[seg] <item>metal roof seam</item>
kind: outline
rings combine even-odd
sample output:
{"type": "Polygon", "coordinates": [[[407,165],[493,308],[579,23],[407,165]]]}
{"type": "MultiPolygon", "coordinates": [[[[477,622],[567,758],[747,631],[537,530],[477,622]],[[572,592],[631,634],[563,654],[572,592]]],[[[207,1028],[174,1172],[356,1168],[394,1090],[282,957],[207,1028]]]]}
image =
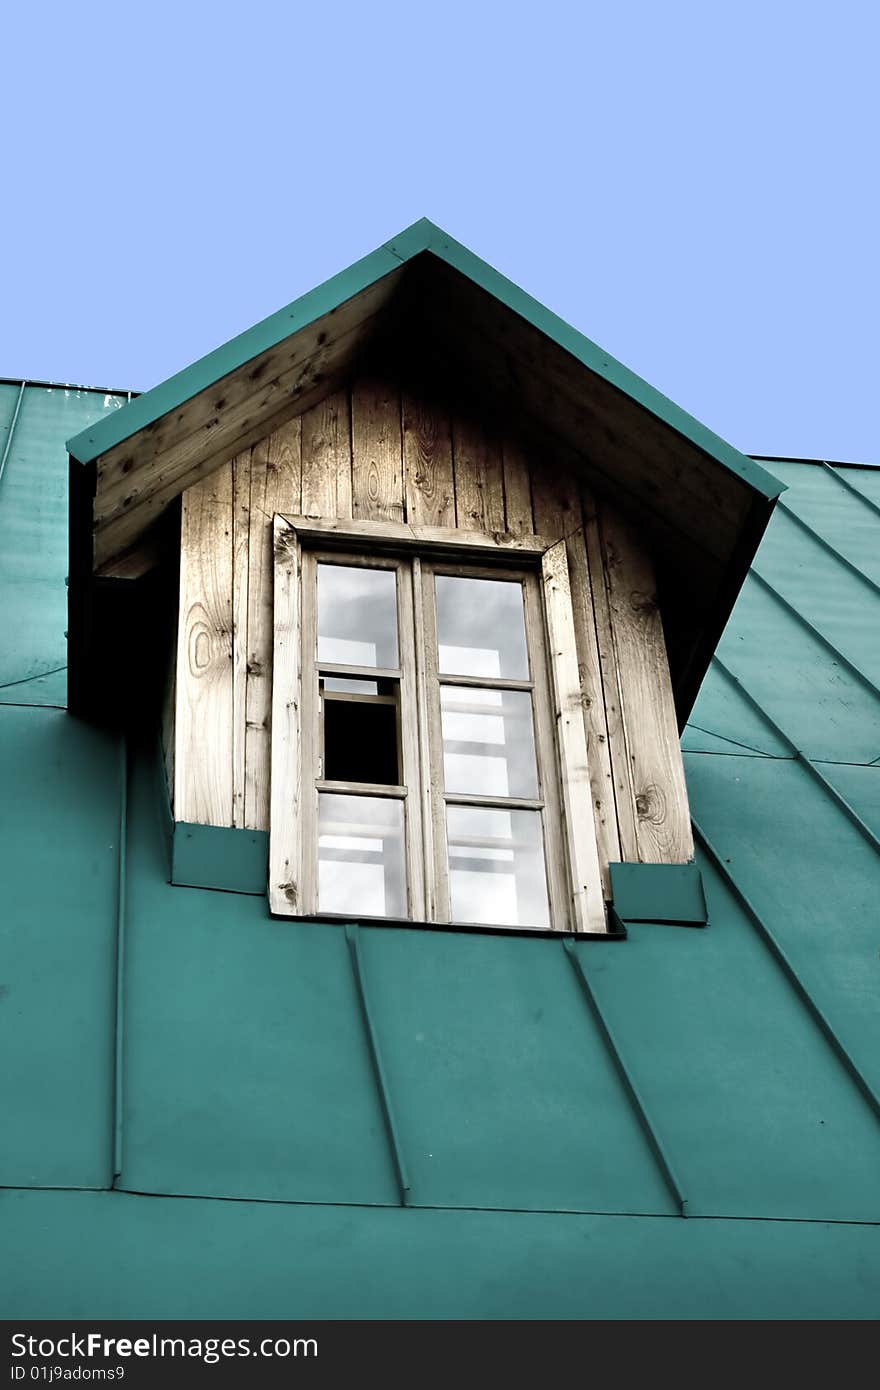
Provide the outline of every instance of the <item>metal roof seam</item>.
{"type": "Polygon", "coordinates": [[[618,1072],[669,1189],[683,1217],[687,1217],[687,1199],[662,1139],[636,1083],[631,1069],[626,1060],[609,1022],[599,1003],[572,937],[564,937],[562,943],[565,953],[571,964],[583,995],[598,1024],[601,1035],[618,1072]]]}
{"type": "Polygon", "coordinates": [[[67,705],[44,702],[3,701],[0,705],[0,710],[11,709],[55,710],[67,711],[67,705]]]}
{"type": "Polygon", "coordinates": [[[775,599],[830,652],[833,657],[843,665],[868,689],[880,699],[880,690],[872,680],[849,658],[843,653],[792,603],[787,599],[752,565],[748,573],[775,599]]]}
{"type": "Polygon", "coordinates": [[[860,816],[852,805],[824,775],[811,759],[798,750],[797,756],[798,760],[820,784],[826,792],[850,820],[873,849],[880,853],[880,839],[860,816]]]}
{"type": "Polygon", "coordinates": [[[35,673],[29,676],[23,677],[0,683],[0,690],[26,684],[66,670],[68,665],[64,664],[48,670],[35,673]]]}
{"type": "Polygon", "coordinates": [[[781,943],[758,911],[734,874],[730,864],[712,842],[697,820],[692,816],[692,825],[698,839],[719,873],[743,908],[747,916],[779,963],[803,1002],[867,1101],[876,1119],[880,1122],[880,1098],[860,1069],[818,1002],[802,979],[781,943]]]}
{"type": "Polygon", "coordinates": [[[0,461],[0,484],[2,482],[7,462],[9,457],[27,383],[22,380],[5,444],[0,461]]]}
{"type": "Polygon", "coordinates": [[[818,765],[825,765],[833,767],[871,767],[880,761],[880,754],[866,762],[861,760],[851,760],[825,757],[821,758],[813,758],[812,761],[818,765]]]}
{"type": "MultiPolygon", "coordinates": [[[[880,516],[880,506],[867,496],[859,489],[855,487],[838,472],[838,468],[834,467],[823,461],[821,466],[836,479],[839,484],[877,515],[880,516]]],[[[854,466],[852,465],[838,465],[842,466],[854,466]]]]}
{"type": "Polygon", "coordinates": [[[717,655],[713,659],[717,666],[742,694],[745,699],[766,722],[776,735],[791,748],[793,759],[799,762],[820,784],[873,848],[880,851],[880,841],[854,808],[823,774],[815,764],[791,739],[762,706],[754,695],[717,655]]]}
{"type": "Polygon", "coordinates": [[[360,949],[359,930],[357,924],[345,924],[345,935],[371,1061],[374,1080],[378,1092],[399,1193],[400,1205],[406,1208],[410,1203],[411,1184],[394,1108],[393,1100],[374,1022],[366,973],[360,949]]]}
{"type": "Polygon", "coordinates": [[[780,498],[777,504],[778,508],[833,557],[837,561],[858,578],[869,586],[876,594],[880,595],[880,585],[843,554],[780,498]]]}
{"type": "MultiPolygon", "coordinates": [[[[782,755],[770,753],[765,750],[759,749],[752,745],[744,743],[731,737],[703,727],[689,720],[686,727],[697,730],[712,737],[716,738],[761,757],[770,758],[777,758],[782,755]]],[[[719,661],[719,666],[724,670],[719,661]]],[[[713,662],[717,660],[714,656],[713,662]]]]}

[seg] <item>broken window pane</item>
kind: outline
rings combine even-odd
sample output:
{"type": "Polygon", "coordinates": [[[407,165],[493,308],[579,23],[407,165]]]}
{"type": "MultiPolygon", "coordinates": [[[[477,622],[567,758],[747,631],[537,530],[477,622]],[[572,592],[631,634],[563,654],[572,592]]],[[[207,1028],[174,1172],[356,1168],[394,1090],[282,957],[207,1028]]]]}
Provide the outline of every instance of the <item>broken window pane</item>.
{"type": "Polygon", "coordinates": [[[322,775],[325,780],[395,785],[401,785],[398,686],[396,681],[336,681],[322,677],[323,752],[322,775]],[[335,689],[339,684],[346,688],[341,692],[335,689]]]}

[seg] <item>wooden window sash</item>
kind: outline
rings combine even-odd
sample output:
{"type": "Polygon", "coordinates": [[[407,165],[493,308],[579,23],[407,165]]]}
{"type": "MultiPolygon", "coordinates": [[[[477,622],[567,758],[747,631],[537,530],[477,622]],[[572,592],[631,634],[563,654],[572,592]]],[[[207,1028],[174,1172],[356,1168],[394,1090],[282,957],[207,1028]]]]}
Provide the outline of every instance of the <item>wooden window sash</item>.
{"type": "MultiPolygon", "coordinates": [[[[306,781],[306,765],[315,770],[317,674],[400,679],[404,787],[383,789],[383,795],[403,795],[409,920],[450,924],[446,805],[455,803],[541,810],[552,929],[598,934],[607,932],[588,768],[565,542],[454,532],[393,522],[332,522],[277,516],[274,523],[276,567],[269,903],[273,914],[311,916],[317,915],[317,775],[306,781]],[[443,786],[440,684],[531,690],[540,797],[535,799],[476,797],[435,792],[443,786]],[[434,587],[434,573],[514,579],[523,584],[531,681],[507,681],[470,677],[441,677],[439,672],[434,587]],[[303,536],[308,543],[305,571],[324,561],[397,569],[399,672],[316,662],[316,600],[308,586],[303,603],[303,536]],[[388,546],[388,553],[360,554],[356,545],[388,546]],[[303,685],[304,652],[311,654],[309,679],[303,685]],[[327,544],[345,548],[348,554],[323,552],[327,544]]],[[[372,794],[363,784],[333,784],[332,789],[356,795],[372,794]]]]}
{"type": "Polygon", "coordinates": [[[562,804],[568,868],[570,877],[572,922],[575,932],[605,934],[608,930],[605,912],[589,774],[588,754],[582,707],[566,546],[564,539],[547,548],[542,560],[542,574],[562,789],[562,804]]]}
{"type": "Polygon", "coordinates": [[[275,515],[273,525],[274,582],[273,619],[273,676],[271,716],[270,844],[268,893],[270,909],[276,915],[301,915],[304,910],[303,886],[301,882],[302,856],[300,846],[302,827],[300,808],[301,787],[300,710],[302,684],[299,631],[301,566],[302,551],[297,531],[281,515],[275,515]]]}
{"type": "MultiPolygon", "coordinates": [[[[537,576],[528,569],[484,568],[470,564],[452,566],[444,562],[425,562],[422,567],[421,599],[424,612],[424,637],[423,648],[427,689],[432,693],[427,723],[429,746],[434,853],[434,871],[442,921],[449,925],[451,917],[446,806],[458,805],[512,810],[534,810],[540,813],[551,930],[573,930],[569,910],[570,895],[565,860],[557,752],[553,736],[553,716],[547,658],[547,649],[537,576]],[[530,693],[539,790],[537,799],[445,792],[440,691],[443,686],[524,691],[530,693]],[[437,626],[435,576],[453,573],[462,577],[504,579],[522,585],[526,642],[530,680],[518,680],[490,677],[469,677],[439,672],[439,647],[437,626]]],[[[526,925],[497,929],[530,930],[526,925]]]]}
{"type": "Polygon", "coordinates": [[[411,565],[405,560],[351,554],[327,556],[322,549],[305,550],[301,562],[301,651],[300,804],[301,829],[299,839],[303,907],[301,915],[318,915],[318,795],[323,791],[362,797],[386,796],[403,801],[406,887],[408,921],[425,919],[424,859],[418,791],[419,775],[415,728],[417,718],[413,626],[411,565]],[[384,787],[378,790],[366,783],[328,782],[321,774],[321,734],[319,677],[327,674],[396,680],[399,686],[399,735],[403,782],[400,788],[384,787]],[[399,668],[372,668],[317,660],[317,566],[330,562],[362,568],[378,567],[395,571],[399,668]]]}

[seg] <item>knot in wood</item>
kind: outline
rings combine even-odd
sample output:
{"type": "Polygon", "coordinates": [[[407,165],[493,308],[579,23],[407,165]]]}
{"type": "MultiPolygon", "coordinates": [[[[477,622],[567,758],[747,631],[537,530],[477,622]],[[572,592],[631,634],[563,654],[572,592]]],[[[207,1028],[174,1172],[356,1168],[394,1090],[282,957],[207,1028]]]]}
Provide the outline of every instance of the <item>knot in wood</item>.
{"type": "Polygon", "coordinates": [[[276,535],[274,549],[274,559],[278,562],[296,557],[296,541],[294,529],[289,527],[285,530],[276,535]]]}
{"type": "Polygon", "coordinates": [[[666,795],[661,787],[653,783],[648,785],[636,794],[635,801],[638,820],[655,825],[660,825],[665,821],[667,812],[666,795]]]}
{"type": "Polygon", "coordinates": [[[651,617],[658,611],[655,594],[638,591],[633,591],[630,597],[630,607],[633,612],[644,617],[651,617]]]}

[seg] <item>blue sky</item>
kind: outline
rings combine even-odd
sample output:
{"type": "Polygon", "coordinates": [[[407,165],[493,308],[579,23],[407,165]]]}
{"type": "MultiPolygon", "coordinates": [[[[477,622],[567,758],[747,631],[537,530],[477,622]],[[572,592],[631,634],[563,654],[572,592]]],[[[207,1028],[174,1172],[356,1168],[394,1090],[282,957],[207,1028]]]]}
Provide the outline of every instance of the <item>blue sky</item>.
{"type": "Polygon", "coordinates": [[[730,0],[518,5],[450,0],[444,5],[251,3],[233,8],[197,3],[108,5],[86,2],[76,6],[17,7],[4,16],[2,262],[6,271],[0,325],[0,375],[146,389],[367,252],[421,215],[428,216],[726,438],[746,451],[880,462],[878,149],[880,5],[730,0]]]}

